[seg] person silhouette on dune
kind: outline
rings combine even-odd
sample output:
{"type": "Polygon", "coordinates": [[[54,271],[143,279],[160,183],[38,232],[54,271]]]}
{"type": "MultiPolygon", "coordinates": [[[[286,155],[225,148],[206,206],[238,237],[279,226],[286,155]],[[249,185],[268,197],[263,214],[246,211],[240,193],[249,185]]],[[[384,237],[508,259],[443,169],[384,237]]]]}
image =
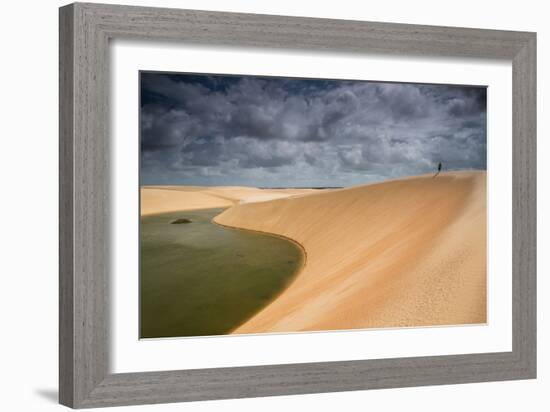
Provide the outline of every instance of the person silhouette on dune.
{"type": "Polygon", "coordinates": [[[442,167],[442,163],[440,162],[439,161],[437,171],[435,175],[433,177],[435,178],[441,171],[442,167]]]}

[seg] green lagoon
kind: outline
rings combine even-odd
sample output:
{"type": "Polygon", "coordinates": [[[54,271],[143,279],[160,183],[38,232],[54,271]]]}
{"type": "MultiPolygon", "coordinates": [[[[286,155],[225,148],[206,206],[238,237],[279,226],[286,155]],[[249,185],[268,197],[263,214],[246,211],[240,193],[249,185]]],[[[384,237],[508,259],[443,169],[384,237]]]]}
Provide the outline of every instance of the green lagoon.
{"type": "Polygon", "coordinates": [[[151,338],[218,335],[229,333],[267,305],[290,284],[303,264],[303,253],[300,247],[287,239],[262,233],[223,227],[212,222],[212,218],[221,213],[224,209],[207,209],[194,211],[178,212],[142,217],[140,228],[140,338],[151,338]]]}

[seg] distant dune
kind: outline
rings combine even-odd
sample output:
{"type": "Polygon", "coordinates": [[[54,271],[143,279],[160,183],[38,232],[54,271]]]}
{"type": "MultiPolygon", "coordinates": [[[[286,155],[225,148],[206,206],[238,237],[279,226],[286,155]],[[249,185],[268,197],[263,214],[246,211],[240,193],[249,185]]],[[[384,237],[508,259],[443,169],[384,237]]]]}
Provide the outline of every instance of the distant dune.
{"type": "Polygon", "coordinates": [[[301,331],[378,327],[391,327],[486,323],[486,172],[444,172],[436,178],[422,176],[329,191],[308,191],[294,196],[253,203],[236,202],[231,196],[219,197],[223,194],[218,190],[208,194],[200,192],[216,205],[234,205],[215,218],[216,222],[224,225],[284,235],[300,243],[306,251],[306,263],[294,282],[270,304],[233,332],[238,333],[301,331]]]}
{"type": "Polygon", "coordinates": [[[241,203],[265,201],[275,199],[314,192],[318,192],[318,190],[308,189],[261,189],[250,187],[225,186],[221,187],[181,186],[143,186],[140,192],[141,200],[141,216],[177,211],[227,207],[241,203]]]}
{"type": "Polygon", "coordinates": [[[140,192],[141,212],[141,216],[156,214],[174,211],[224,207],[228,207],[234,204],[229,200],[203,193],[199,190],[180,191],[173,188],[154,187],[143,187],[140,192]]]}

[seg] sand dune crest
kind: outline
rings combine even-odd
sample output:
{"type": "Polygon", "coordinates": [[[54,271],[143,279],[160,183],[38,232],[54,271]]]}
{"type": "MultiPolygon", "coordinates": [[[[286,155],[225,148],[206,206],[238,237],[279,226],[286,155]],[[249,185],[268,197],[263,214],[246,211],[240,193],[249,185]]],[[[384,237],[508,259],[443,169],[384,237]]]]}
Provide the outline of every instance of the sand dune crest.
{"type": "Polygon", "coordinates": [[[143,186],[140,191],[140,198],[141,204],[140,215],[144,216],[169,212],[191,210],[228,207],[240,203],[258,202],[315,192],[318,190],[310,189],[262,189],[251,187],[243,187],[223,186],[219,187],[195,186],[143,186]]]}
{"type": "Polygon", "coordinates": [[[279,234],[295,240],[306,249],[307,263],[297,278],[278,298],[235,331],[241,333],[433,325],[479,323],[486,322],[486,172],[455,172],[442,174],[436,178],[424,176],[254,203],[236,204],[216,217],[215,221],[224,225],[279,234]]]}

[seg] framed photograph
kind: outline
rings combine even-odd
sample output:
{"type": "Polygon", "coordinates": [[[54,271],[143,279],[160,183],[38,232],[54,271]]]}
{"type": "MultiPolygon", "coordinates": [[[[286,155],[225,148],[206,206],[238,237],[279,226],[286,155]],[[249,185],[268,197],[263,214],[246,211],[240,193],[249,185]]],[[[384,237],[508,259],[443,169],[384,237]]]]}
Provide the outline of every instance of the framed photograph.
{"type": "Polygon", "coordinates": [[[535,33],[76,3],[60,8],[60,403],[75,408],[281,395],[536,378],[536,37],[535,33]]]}

